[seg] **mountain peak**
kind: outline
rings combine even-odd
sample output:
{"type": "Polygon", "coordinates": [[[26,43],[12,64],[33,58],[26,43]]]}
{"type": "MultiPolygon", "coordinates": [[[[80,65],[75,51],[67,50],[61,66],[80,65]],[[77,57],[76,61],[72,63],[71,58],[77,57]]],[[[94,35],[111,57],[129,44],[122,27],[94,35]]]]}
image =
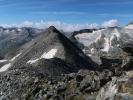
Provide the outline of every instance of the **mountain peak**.
{"type": "Polygon", "coordinates": [[[133,21],[132,21],[127,24],[129,25],[133,25],[133,21]]]}
{"type": "Polygon", "coordinates": [[[59,32],[54,26],[50,26],[47,30],[49,32],[59,32]]]}

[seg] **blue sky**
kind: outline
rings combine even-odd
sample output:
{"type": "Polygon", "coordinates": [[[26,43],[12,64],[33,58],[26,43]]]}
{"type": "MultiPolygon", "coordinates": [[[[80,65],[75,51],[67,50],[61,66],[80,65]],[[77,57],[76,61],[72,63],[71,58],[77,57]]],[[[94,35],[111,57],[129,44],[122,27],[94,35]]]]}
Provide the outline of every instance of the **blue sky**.
{"type": "Polygon", "coordinates": [[[59,21],[67,23],[79,24],[94,23],[101,23],[107,20],[113,19],[117,19],[121,24],[127,24],[128,22],[133,20],[133,0],[0,0],[0,24],[7,24],[16,23],[20,23],[24,21],[31,21],[36,22],[41,20],[48,21],[59,21]]]}

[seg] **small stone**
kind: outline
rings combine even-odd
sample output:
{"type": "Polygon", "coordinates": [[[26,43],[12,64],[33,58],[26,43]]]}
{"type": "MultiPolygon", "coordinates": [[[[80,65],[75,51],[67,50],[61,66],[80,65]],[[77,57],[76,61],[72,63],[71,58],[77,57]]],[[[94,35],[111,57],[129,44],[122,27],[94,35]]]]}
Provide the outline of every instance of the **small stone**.
{"type": "Polygon", "coordinates": [[[39,81],[39,79],[37,78],[35,78],[34,83],[38,83],[39,81]]]}

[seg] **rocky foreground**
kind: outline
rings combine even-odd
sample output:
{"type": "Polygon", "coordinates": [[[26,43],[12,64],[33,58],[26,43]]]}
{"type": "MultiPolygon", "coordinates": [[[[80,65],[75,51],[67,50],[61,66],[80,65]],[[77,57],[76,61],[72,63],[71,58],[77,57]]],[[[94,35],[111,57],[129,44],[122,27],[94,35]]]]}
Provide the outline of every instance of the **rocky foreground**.
{"type": "Polygon", "coordinates": [[[46,77],[42,74],[38,72],[37,73],[34,69],[30,68],[31,69],[21,69],[21,71],[15,71],[15,69],[12,75],[12,72],[4,74],[1,79],[0,81],[1,85],[1,92],[0,96],[2,100],[22,100],[71,100],[133,100],[133,72],[125,72],[120,76],[114,76],[112,72],[108,70],[105,70],[101,72],[96,71],[82,70],[81,70],[77,73],[65,74],[55,78],[50,77],[46,77]]]}

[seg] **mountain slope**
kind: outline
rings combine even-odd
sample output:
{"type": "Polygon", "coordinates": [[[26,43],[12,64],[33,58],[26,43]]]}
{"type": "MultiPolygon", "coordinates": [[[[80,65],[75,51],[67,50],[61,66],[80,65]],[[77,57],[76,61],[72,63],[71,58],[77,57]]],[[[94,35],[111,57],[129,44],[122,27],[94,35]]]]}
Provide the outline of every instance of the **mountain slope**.
{"type": "MultiPolygon", "coordinates": [[[[20,48],[14,56],[15,57],[18,59],[12,58],[14,62],[12,62],[7,65],[12,64],[9,66],[12,66],[11,69],[18,68],[20,68],[24,66],[31,66],[38,67],[38,66],[42,69],[44,74],[57,75],[57,74],[75,72],[79,70],[80,69],[95,69],[97,66],[97,64],[93,62],[90,58],[86,57],[83,52],[68,39],[61,33],[55,28],[52,25],[47,31],[43,33],[35,39],[29,43],[23,46],[23,48],[20,48]],[[48,71],[45,71],[46,70],[48,71]]],[[[11,58],[8,54],[7,58],[11,58]]]]}

